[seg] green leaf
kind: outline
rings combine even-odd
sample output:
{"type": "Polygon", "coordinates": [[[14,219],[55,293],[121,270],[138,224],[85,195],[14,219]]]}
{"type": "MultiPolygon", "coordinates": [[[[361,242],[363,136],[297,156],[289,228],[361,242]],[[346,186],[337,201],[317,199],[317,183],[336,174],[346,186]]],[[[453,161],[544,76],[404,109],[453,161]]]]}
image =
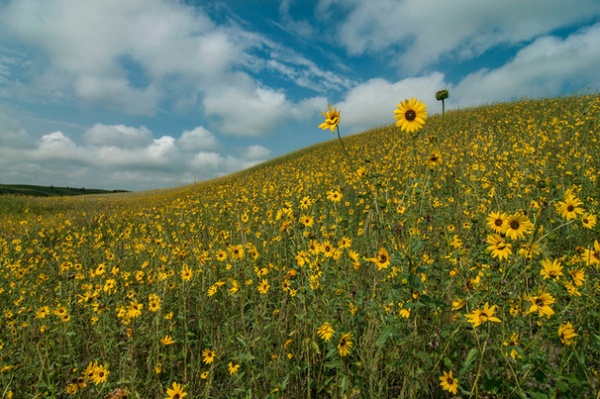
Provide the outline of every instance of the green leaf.
{"type": "Polygon", "coordinates": [[[379,337],[376,342],[376,346],[380,348],[382,347],[389,338],[398,332],[398,328],[394,325],[391,325],[382,331],[379,337]]]}
{"type": "Polygon", "coordinates": [[[423,286],[421,278],[419,275],[411,275],[409,281],[409,283],[410,287],[418,291],[421,291],[423,288],[423,286]]]}
{"type": "Polygon", "coordinates": [[[469,351],[461,369],[458,376],[462,377],[471,368],[473,363],[479,352],[478,348],[474,347],[469,351]]]}
{"type": "Polygon", "coordinates": [[[549,398],[546,394],[538,392],[527,392],[531,397],[533,399],[547,399],[549,398]]]}

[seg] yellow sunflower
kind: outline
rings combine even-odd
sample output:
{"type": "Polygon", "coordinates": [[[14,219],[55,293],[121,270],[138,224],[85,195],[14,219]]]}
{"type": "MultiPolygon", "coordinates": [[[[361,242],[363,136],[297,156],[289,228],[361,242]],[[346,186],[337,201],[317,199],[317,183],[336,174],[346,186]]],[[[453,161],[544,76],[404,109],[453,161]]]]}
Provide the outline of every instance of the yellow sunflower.
{"type": "Polygon", "coordinates": [[[444,390],[456,395],[458,390],[458,379],[453,377],[452,372],[453,371],[446,372],[444,371],[442,376],[439,377],[440,383],[441,388],[444,390]]]}
{"type": "Polygon", "coordinates": [[[187,394],[183,389],[179,383],[173,382],[172,387],[173,388],[168,388],[166,392],[168,396],[164,399],[180,399],[186,396],[187,396],[187,394]]]}
{"type": "Polygon", "coordinates": [[[414,98],[410,98],[399,103],[396,110],[394,110],[394,118],[397,119],[396,126],[400,127],[402,131],[411,132],[420,130],[423,126],[427,117],[426,105],[419,100],[414,98]]]}
{"type": "Polygon", "coordinates": [[[317,127],[324,130],[328,129],[333,133],[340,122],[340,112],[335,108],[331,109],[331,105],[328,104],[328,110],[322,113],[325,118],[324,122],[317,127]]]}

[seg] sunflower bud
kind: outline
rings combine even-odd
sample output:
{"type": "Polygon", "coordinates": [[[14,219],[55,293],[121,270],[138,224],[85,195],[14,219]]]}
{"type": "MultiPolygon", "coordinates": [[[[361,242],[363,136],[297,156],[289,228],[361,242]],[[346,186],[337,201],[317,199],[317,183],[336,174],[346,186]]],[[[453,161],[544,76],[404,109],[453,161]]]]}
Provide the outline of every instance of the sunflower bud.
{"type": "Polygon", "coordinates": [[[437,92],[436,93],[436,99],[439,101],[441,101],[449,97],[449,93],[448,90],[444,89],[437,92]]]}

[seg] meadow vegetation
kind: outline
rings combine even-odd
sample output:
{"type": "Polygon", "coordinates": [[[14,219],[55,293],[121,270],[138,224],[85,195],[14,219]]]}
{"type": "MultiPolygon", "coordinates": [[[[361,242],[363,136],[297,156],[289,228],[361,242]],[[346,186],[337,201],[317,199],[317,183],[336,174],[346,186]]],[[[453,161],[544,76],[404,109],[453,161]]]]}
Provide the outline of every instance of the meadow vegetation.
{"type": "MultiPolygon", "coordinates": [[[[430,115],[423,127],[406,133],[396,126],[384,126],[356,135],[333,140],[224,178],[156,192],[52,198],[1,197],[0,218],[0,398],[415,398],[471,397],[476,398],[600,398],[600,229],[596,222],[600,198],[600,96],[584,95],[575,97],[518,101],[430,115]]],[[[343,110],[336,126],[343,128],[343,110]]]]}

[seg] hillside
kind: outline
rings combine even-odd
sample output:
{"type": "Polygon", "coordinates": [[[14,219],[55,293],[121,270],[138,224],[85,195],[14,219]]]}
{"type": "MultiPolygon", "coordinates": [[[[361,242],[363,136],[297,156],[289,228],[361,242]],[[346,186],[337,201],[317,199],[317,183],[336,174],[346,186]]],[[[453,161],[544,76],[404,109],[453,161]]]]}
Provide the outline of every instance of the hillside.
{"type": "Polygon", "coordinates": [[[107,397],[117,391],[133,397],[173,397],[175,391],[192,397],[331,398],[434,398],[458,396],[481,398],[597,397],[600,390],[600,289],[597,282],[600,263],[600,225],[596,224],[600,202],[600,96],[588,96],[518,101],[453,111],[428,118],[423,129],[409,135],[390,125],[345,138],[343,112],[340,126],[346,154],[337,139],[298,151],[226,177],[170,189],[145,192],[45,198],[0,196],[0,299],[4,305],[0,333],[0,386],[17,395],[47,397],[107,397]]]}

